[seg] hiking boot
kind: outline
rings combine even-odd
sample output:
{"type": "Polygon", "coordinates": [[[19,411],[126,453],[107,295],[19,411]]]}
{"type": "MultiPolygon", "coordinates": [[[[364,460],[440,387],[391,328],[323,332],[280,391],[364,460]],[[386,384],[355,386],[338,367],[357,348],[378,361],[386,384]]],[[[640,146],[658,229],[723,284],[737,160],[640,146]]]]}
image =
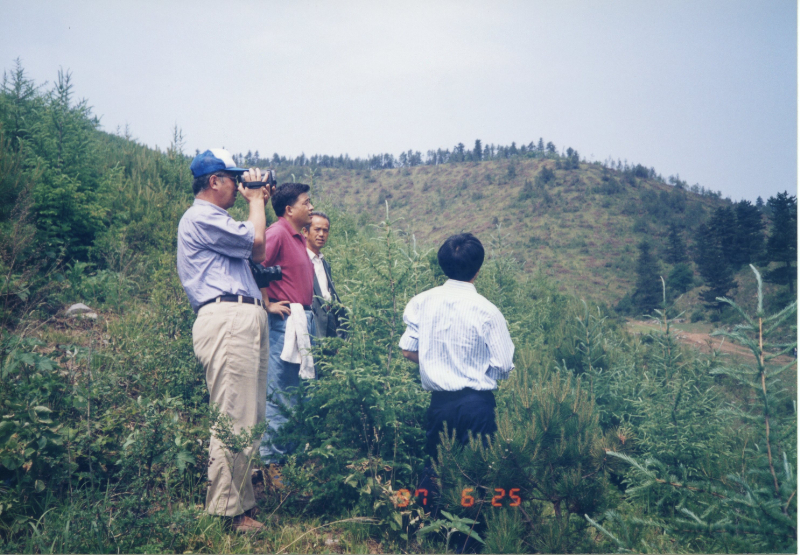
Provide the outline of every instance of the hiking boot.
{"type": "Polygon", "coordinates": [[[233,518],[232,525],[235,530],[240,533],[253,533],[258,532],[265,528],[264,524],[246,515],[242,514],[233,518]]]}

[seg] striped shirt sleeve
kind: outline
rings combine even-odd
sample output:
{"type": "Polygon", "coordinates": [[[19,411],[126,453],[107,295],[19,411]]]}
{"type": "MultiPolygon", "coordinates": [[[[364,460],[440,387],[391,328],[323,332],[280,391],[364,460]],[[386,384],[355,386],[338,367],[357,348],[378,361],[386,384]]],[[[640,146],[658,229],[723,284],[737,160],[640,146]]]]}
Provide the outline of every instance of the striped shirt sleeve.
{"type": "Polygon", "coordinates": [[[492,317],[488,319],[484,326],[484,336],[489,353],[489,362],[487,371],[487,375],[496,380],[507,379],[514,367],[513,362],[514,346],[505,319],[498,310],[492,317]]]}
{"type": "Polygon", "coordinates": [[[406,325],[406,329],[399,342],[399,347],[403,350],[413,352],[418,352],[419,348],[419,313],[416,299],[412,299],[407,305],[404,311],[403,320],[406,325]]]}

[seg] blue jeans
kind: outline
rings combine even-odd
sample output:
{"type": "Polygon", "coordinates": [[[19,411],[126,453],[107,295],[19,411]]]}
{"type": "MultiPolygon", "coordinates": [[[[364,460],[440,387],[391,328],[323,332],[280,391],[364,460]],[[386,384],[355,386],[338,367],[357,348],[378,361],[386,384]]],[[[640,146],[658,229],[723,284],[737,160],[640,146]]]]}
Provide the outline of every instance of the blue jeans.
{"type": "MultiPolygon", "coordinates": [[[[299,375],[300,364],[291,363],[281,360],[280,355],[284,346],[286,320],[277,315],[269,314],[269,335],[270,349],[267,382],[267,393],[265,417],[268,424],[267,430],[263,436],[260,451],[261,458],[265,464],[280,464],[284,462],[286,456],[294,450],[294,445],[289,444],[285,445],[276,444],[272,440],[275,436],[279,428],[287,422],[287,417],[283,414],[282,409],[290,409],[297,405],[299,398],[297,391],[300,382],[299,375]]],[[[312,345],[314,344],[315,325],[312,311],[305,311],[312,345]]]]}

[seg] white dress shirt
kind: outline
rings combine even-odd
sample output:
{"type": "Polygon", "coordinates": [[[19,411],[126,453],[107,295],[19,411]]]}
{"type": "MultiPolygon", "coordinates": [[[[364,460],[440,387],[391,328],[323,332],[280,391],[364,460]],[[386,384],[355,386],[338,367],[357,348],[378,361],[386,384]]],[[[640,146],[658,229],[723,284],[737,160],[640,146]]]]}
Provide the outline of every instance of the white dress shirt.
{"type": "Polygon", "coordinates": [[[477,390],[493,390],[497,388],[497,380],[507,378],[514,367],[513,362],[514,347],[504,317],[494,305],[477,292],[474,284],[449,279],[443,286],[433,288],[418,295],[411,299],[405,309],[403,318],[407,327],[399,343],[401,350],[418,352],[422,388],[431,391],[456,391],[466,388],[477,390]]]}
{"type": "Polygon", "coordinates": [[[322,260],[323,256],[321,253],[317,255],[307,248],[307,252],[314,267],[315,275],[319,284],[322,295],[325,300],[330,301],[331,299],[327,277],[322,260]]]}

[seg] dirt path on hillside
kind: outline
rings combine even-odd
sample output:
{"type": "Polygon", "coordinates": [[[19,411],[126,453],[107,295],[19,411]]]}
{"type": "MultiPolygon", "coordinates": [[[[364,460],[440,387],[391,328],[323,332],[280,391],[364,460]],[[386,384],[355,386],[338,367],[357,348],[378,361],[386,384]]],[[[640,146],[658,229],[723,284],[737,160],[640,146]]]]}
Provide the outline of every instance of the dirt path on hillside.
{"type": "Polygon", "coordinates": [[[675,334],[679,341],[697,347],[700,351],[708,354],[715,350],[728,354],[735,354],[744,356],[753,355],[747,348],[733,343],[721,337],[712,337],[706,333],[687,332],[678,329],[675,334]]]}
{"type": "MultiPolygon", "coordinates": [[[[707,354],[716,351],[726,354],[748,357],[753,357],[752,352],[745,347],[741,346],[721,337],[711,337],[709,333],[699,332],[691,332],[672,327],[676,338],[683,343],[695,347],[700,351],[707,354]]],[[[644,328],[654,331],[660,328],[651,321],[637,321],[628,321],[628,327],[631,332],[636,333],[644,328]]],[[[772,360],[777,364],[787,364],[794,359],[788,356],[782,356],[772,360]]]]}

